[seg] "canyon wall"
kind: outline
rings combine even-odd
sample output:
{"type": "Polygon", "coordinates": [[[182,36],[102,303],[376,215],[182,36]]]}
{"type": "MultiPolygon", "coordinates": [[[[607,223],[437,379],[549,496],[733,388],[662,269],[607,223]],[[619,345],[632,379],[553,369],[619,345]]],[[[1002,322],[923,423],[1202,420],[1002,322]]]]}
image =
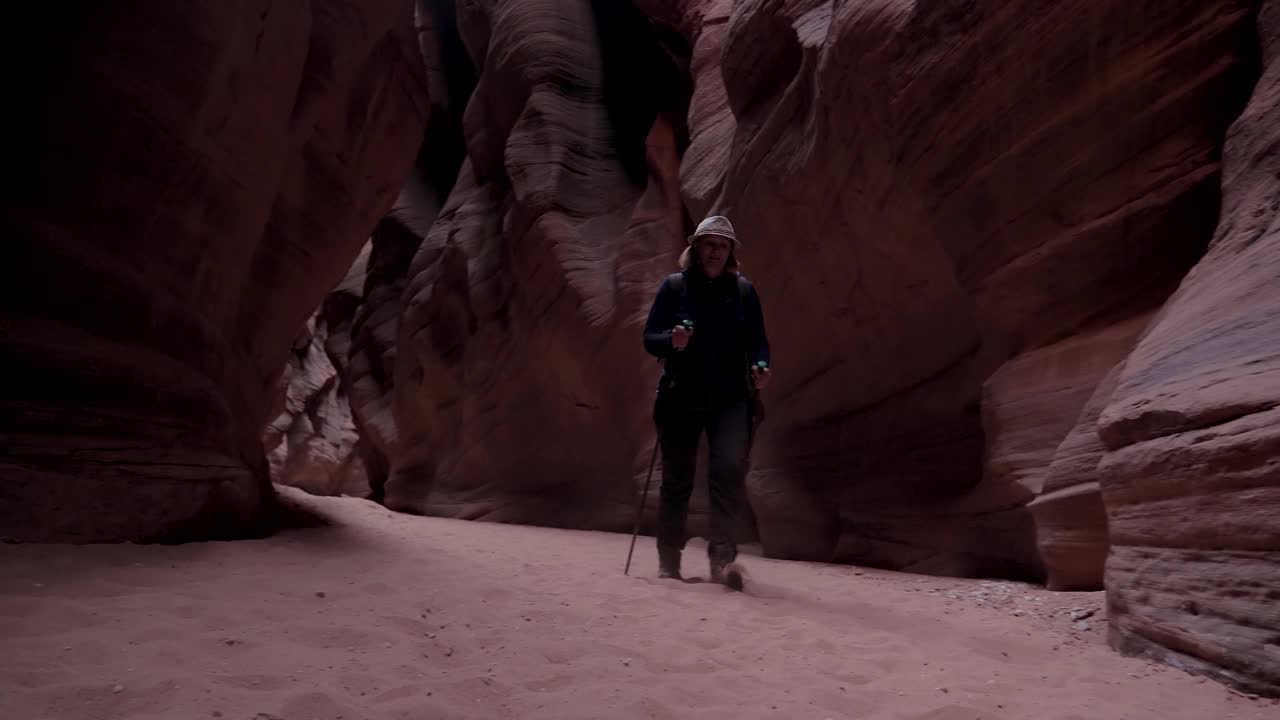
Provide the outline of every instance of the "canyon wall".
{"type": "Polygon", "coordinates": [[[23,10],[18,56],[40,58],[41,73],[24,72],[10,87],[24,109],[15,115],[16,168],[22,181],[10,197],[4,217],[12,252],[0,273],[0,356],[6,371],[0,414],[0,536],[33,541],[173,540],[241,536],[270,528],[273,502],[261,435],[271,418],[278,380],[299,328],[348,268],[373,227],[399,193],[421,140],[427,111],[425,76],[409,2],[317,0],[304,3],[139,0],[98,5],[68,14],[52,7],[23,10]]]}
{"type": "Polygon", "coordinates": [[[767,555],[953,574],[1015,576],[1083,590],[1112,587],[1117,647],[1184,661],[1252,688],[1270,688],[1268,585],[1233,586],[1175,612],[1215,611],[1199,624],[1164,625],[1191,586],[1212,595],[1213,579],[1273,575],[1275,511],[1244,500],[1269,497],[1276,454],[1266,444],[1268,310],[1277,302],[1264,242],[1247,259],[1235,225],[1269,223],[1261,123],[1235,125],[1238,165],[1253,152],[1258,170],[1222,189],[1223,139],[1257,79],[1256,2],[833,2],[818,0],[636,0],[649,23],[602,3],[492,0],[468,5],[456,21],[478,78],[462,122],[466,153],[456,185],[408,270],[392,399],[400,444],[390,456],[386,502],[397,509],[466,518],[623,530],[647,463],[654,368],[639,348],[639,320],[692,223],[711,211],[730,215],[742,236],[745,271],[761,291],[778,362],[747,485],[756,528],[767,555]],[[1222,506],[1185,531],[1165,516],[1203,491],[1222,506]],[[1198,484],[1220,453],[1242,464],[1220,492],[1198,484]],[[1151,479],[1167,471],[1183,478],[1178,489],[1156,490],[1151,479]],[[1235,440],[1205,426],[1241,422],[1235,440]],[[611,57],[623,46],[636,61],[622,69],[611,57]],[[1171,568],[1157,578],[1143,569],[1156,561],[1171,568]],[[1247,269],[1242,291],[1225,289],[1247,269]],[[672,63],[690,84],[673,84],[672,63]],[[1225,650],[1251,647],[1228,663],[1225,650]]]}
{"type": "Polygon", "coordinates": [[[770,556],[848,562],[947,574],[1018,576],[1076,590],[1101,587],[1108,540],[1098,466],[1105,450],[1094,429],[1121,367],[1156,312],[1203,253],[1218,220],[1222,138],[1256,78],[1254,2],[1223,0],[1170,9],[1164,3],[870,3],[638,0],[633,8],[585,1],[490,0],[447,11],[419,4],[419,34],[431,77],[453,76],[447,104],[433,95],[433,117],[452,117],[434,152],[462,151],[439,163],[425,152],[415,176],[446,168],[402,193],[397,213],[416,212],[417,224],[390,217],[374,242],[400,248],[380,280],[366,284],[382,309],[362,308],[365,340],[351,358],[353,414],[371,449],[375,495],[396,509],[447,516],[623,530],[653,444],[649,410],[657,367],[639,349],[638,326],[657,283],[671,269],[691,222],[712,211],[730,214],[746,244],[741,258],[765,300],[770,336],[780,353],[748,484],[759,537],[770,556]]]}
{"type": "Polygon", "coordinates": [[[1253,3],[1225,0],[1172,9],[1160,2],[869,3],[640,0],[640,14],[610,3],[491,0],[462,6],[454,20],[476,80],[459,125],[465,154],[453,189],[408,269],[387,392],[398,444],[387,455],[387,504],[400,510],[473,518],[623,530],[653,442],[648,415],[657,368],[639,349],[638,326],[660,278],[671,270],[690,223],[711,210],[730,214],[746,244],[741,259],[764,299],[770,335],[779,353],[768,421],[759,435],[748,491],[766,553],[778,557],[842,561],[949,574],[1045,577],[1059,562],[1086,567],[1076,586],[1101,583],[1097,541],[1066,543],[1045,565],[1032,512],[1057,513],[1045,526],[1096,538],[1106,530],[1093,468],[1082,468],[1074,501],[1028,508],[1101,379],[1123,359],[1147,321],[1202,253],[1218,217],[1221,140],[1253,83],[1253,3]]]}
{"type": "Polygon", "coordinates": [[[32,541],[173,540],[245,536],[271,527],[271,478],[318,492],[364,494],[397,510],[462,518],[625,531],[654,442],[650,411],[658,367],[640,347],[640,323],[694,222],[709,212],[729,214],[745,244],[740,257],[763,299],[776,367],[748,481],[752,528],[768,555],[961,575],[1045,579],[1056,588],[1108,588],[1113,644],[1261,692],[1278,693],[1279,582],[1280,242],[1276,240],[1275,9],[1251,0],[969,0],[950,2],[791,0],[485,0],[449,2],[167,3],[143,0],[63,17],[42,9],[23,19],[19,50],[51,59],[39,83],[19,76],[18,186],[4,214],[18,251],[0,272],[0,356],[8,372],[0,402],[0,537],[32,541]]]}
{"type": "Polygon", "coordinates": [[[636,352],[637,332],[650,292],[667,269],[685,229],[679,193],[677,130],[683,114],[680,68],[668,59],[643,14],[622,4],[553,0],[495,0],[458,6],[457,28],[477,70],[476,84],[460,123],[466,154],[452,192],[411,263],[398,330],[393,402],[399,441],[386,484],[385,503],[395,509],[465,518],[613,529],[624,528],[634,497],[630,481],[650,429],[644,420],[656,365],[636,352]]]}
{"type": "MultiPolygon", "coordinates": [[[[945,573],[1039,576],[1033,518],[1025,506],[1040,487],[1020,483],[1033,467],[1007,473],[1006,445],[982,430],[1005,427],[1001,410],[1038,403],[1039,380],[1000,383],[1003,364],[1023,378],[1051,377],[1062,356],[1047,348],[1126,325],[1159,306],[1203,250],[1217,219],[1221,139],[1251,85],[1252,4],[1229,0],[1171,7],[1164,2],[737,3],[730,18],[721,67],[736,127],[718,208],[731,214],[747,240],[746,260],[765,301],[778,354],[772,397],[783,398],[760,438],[750,489],[766,550],[787,557],[834,559],[945,573]]],[[[1126,351],[1116,339],[1093,366],[1074,374],[1070,401],[1049,412],[1057,442],[1063,439],[1098,380],[1126,351]]],[[[1045,437],[1033,466],[1037,474],[1051,461],[1054,437],[1045,437]]]]}
{"type": "Polygon", "coordinates": [[[1106,571],[1112,643],[1123,651],[1143,654],[1265,694],[1280,695],[1280,225],[1280,124],[1280,4],[1267,2],[1257,21],[1265,69],[1248,105],[1226,137],[1222,218],[1206,256],[1190,273],[1127,360],[1096,426],[1106,450],[1099,471],[1109,523],[1111,549],[1106,571]]]}

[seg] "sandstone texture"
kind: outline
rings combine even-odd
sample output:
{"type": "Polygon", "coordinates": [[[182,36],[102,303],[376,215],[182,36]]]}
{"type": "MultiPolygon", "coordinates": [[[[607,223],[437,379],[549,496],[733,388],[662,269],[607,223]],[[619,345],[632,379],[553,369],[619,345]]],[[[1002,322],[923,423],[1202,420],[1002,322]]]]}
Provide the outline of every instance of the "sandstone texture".
{"type": "Polygon", "coordinates": [[[291,342],[326,292],[340,281],[374,225],[389,210],[413,161],[427,114],[425,77],[409,2],[317,0],[307,3],[137,0],[68,13],[42,8],[24,14],[17,46],[42,69],[12,87],[23,100],[14,134],[20,186],[3,214],[12,252],[0,273],[0,356],[7,374],[0,405],[0,535],[27,540],[173,540],[244,535],[269,526],[272,496],[262,442],[291,342]]]}
{"type": "Polygon", "coordinates": [[[1074,426],[1054,451],[1040,493],[1028,506],[1035,516],[1039,555],[1046,568],[1046,584],[1054,590],[1097,590],[1104,586],[1104,569],[1109,547],[1106,517],[1098,475],[1098,465],[1105,451],[1096,433],[1096,418],[1110,398],[1123,362],[1111,369],[1097,385],[1074,426]]]}
{"type": "Polygon", "coordinates": [[[291,354],[280,379],[279,413],[264,432],[263,442],[272,482],[299,487],[314,494],[368,496],[372,493],[359,447],[363,442],[354,424],[344,370],[350,344],[349,333],[353,314],[360,304],[370,250],[367,245],[342,282],[327,298],[296,338],[291,354]]]}
{"type": "MultiPolygon", "coordinates": [[[[950,575],[1019,577],[1068,591],[1107,587],[1112,644],[1261,693],[1280,694],[1280,268],[1277,7],[1257,0],[970,0],[947,2],[792,0],[531,0],[185,3],[138,0],[65,16],[40,8],[21,17],[20,52],[49,60],[39,81],[20,76],[16,159],[22,179],[3,215],[16,249],[0,272],[0,537],[32,541],[177,540],[245,536],[271,527],[274,480],[320,494],[360,494],[407,513],[625,531],[654,446],[650,409],[658,367],[640,348],[640,323],[694,223],[710,212],[730,215],[745,244],[739,256],[761,295],[776,360],[767,421],[756,438],[743,531],[772,557],[832,561],[950,575]]],[[[698,494],[692,531],[699,532],[706,498],[698,494]]]]}
{"type": "Polygon", "coordinates": [[[1113,644],[1123,651],[1143,654],[1262,693],[1280,695],[1280,284],[1280,170],[1278,113],[1280,109],[1280,5],[1268,1],[1258,17],[1264,71],[1242,116],[1230,127],[1225,146],[1222,218],[1206,256],[1195,266],[1126,362],[1112,397],[1098,419],[1098,432],[1107,450],[1099,467],[1112,547],[1106,574],[1113,644]]]}
{"type": "MultiPolygon", "coordinates": [[[[938,544],[948,541],[942,532],[978,534],[980,541],[968,551],[973,555],[990,554],[1000,546],[1010,563],[1001,574],[1043,578],[1048,571],[1050,583],[1061,584],[1062,567],[1086,563],[1106,552],[1105,522],[1097,522],[1104,513],[1094,477],[1092,504],[1081,498],[1064,504],[1049,488],[1050,472],[1061,444],[1066,443],[1074,426],[1083,428],[1086,436],[1093,431],[1087,414],[1081,415],[1090,396],[1109,370],[1130,351],[1146,317],[1140,316],[1127,322],[1107,325],[1019,355],[1004,364],[985,383],[982,402],[983,429],[986,443],[983,480],[963,497],[957,507],[971,510],[962,531],[945,525],[934,530],[938,544]],[[1096,536],[1101,525],[1101,546],[1073,547],[1074,535],[1096,536]]],[[[1101,586],[1101,562],[1097,562],[1097,578],[1090,590],[1101,586]]]]}
{"type": "MultiPolygon", "coordinates": [[[[1253,4],[1230,0],[1170,6],[1160,2],[847,3],[750,1],[735,4],[726,25],[721,67],[733,128],[727,169],[713,207],[732,216],[744,239],[746,268],[762,294],[777,354],[771,418],[761,432],[748,488],[766,552],[774,556],[845,561],[954,574],[1035,573],[1032,524],[1017,508],[1035,496],[1015,472],[985,465],[983,419],[997,419],[1001,409],[983,408],[983,385],[1008,360],[1121,324],[1158,305],[1204,249],[1217,219],[1221,136],[1242,105],[1253,77],[1250,61],[1253,4]]],[[[1065,399],[1039,404],[1034,355],[1029,362],[1032,384],[986,385],[1006,408],[1029,407],[1036,474],[1074,424],[1094,385],[1123,354],[1122,342],[1112,342],[1106,360],[1091,360],[1065,399]]]]}
{"type": "Polygon", "coordinates": [[[466,153],[451,194],[410,265],[396,344],[394,415],[399,441],[385,489],[385,503],[394,509],[464,518],[615,529],[626,527],[652,430],[647,418],[657,367],[640,353],[638,329],[653,289],[668,270],[686,230],[679,191],[677,131],[686,109],[672,89],[681,86],[681,70],[668,59],[645,17],[627,5],[576,0],[495,0],[458,5],[457,28],[478,74],[460,126],[466,153]]]}
{"type": "MultiPolygon", "coordinates": [[[[1097,416],[1110,398],[1123,361],[1150,320],[1150,314],[1140,314],[1129,321],[1107,327],[1099,332],[1084,334],[1043,350],[1020,356],[1008,365],[1021,365],[1033,358],[1040,360],[1042,394],[1026,394],[1032,399],[1027,418],[1007,417],[1000,419],[1015,432],[1019,443],[1005,457],[988,455],[988,464],[1010,462],[1027,475],[1019,482],[1035,494],[1028,507],[1034,513],[1038,554],[1045,568],[1048,587],[1058,590],[1097,590],[1103,588],[1103,573],[1108,547],[1107,523],[1096,470],[1105,449],[1096,433],[1097,416]]],[[[1029,376],[1026,390],[1037,387],[1029,376]]]]}
{"type": "Polygon", "coordinates": [[[379,418],[373,445],[386,466],[385,502],[395,509],[453,517],[624,530],[653,447],[649,411],[657,368],[639,349],[639,324],[660,278],[671,270],[692,222],[713,211],[731,215],[744,241],[744,270],[761,291],[778,362],[747,488],[760,540],[769,556],[846,562],[957,575],[1009,575],[1096,587],[1106,531],[1095,477],[1102,448],[1090,445],[1093,419],[1107,399],[1096,386],[1127,354],[1147,320],[1204,252],[1218,217],[1222,137],[1254,82],[1253,2],[1225,0],[1171,7],[1161,2],[837,3],[814,1],[638,0],[632,7],[579,1],[489,0],[458,5],[454,17],[418,12],[430,75],[469,75],[469,100],[453,105],[463,156],[446,196],[404,273],[403,296],[390,292],[374,348],[384,371],[363,396],[352,384],[354,415],[379,418]],[[466,57],[445,51],[454,28],[466,57]]]}

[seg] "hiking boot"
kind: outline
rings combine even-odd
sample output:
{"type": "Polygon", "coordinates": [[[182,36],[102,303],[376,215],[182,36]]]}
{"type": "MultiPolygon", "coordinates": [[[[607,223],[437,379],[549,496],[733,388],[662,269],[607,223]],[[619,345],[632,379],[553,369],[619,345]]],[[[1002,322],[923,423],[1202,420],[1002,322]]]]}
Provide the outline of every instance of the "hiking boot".
{"type": "Polygon", "coordinates": [[[681,553],[681,549],[660,545],[658,549],[659,559],[659,568],[658,577],[661,579],[682,579],[680,571],[681,553]]]}
{"type": "Polygon", "coordinates": [[[741,567],[735,562],[726,562],[712,557],[710,564],[711,582],[725,585],[734,591],[741,591],[745,585],[741,567]]]}
{"type": "Polygon", "coordinates": [[[724,584],[731,589],[737,591],[742,591],[744,588],[744,578],[740,566],[736,563],[732,563],[724,569],[724,584]]]}
{"type": "Polygon", "coordinates": [[[711,581],[715,583],[723,584],[725,577],[725,573],[728,563],[722,559],[718,559],[713,557],[710,561],[710,573],[711,581]]]}

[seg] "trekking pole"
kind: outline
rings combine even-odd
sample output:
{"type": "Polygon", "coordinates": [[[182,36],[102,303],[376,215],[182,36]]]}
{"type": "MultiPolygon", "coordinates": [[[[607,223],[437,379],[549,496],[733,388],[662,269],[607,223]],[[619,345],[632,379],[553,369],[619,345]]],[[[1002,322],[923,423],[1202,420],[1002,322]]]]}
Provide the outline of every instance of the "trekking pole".
{"type": "MultiPolygon", "coordinates": [[[[641,522],[644,507],[651,481],[661,440],[661,430],[659,426],[650,464],[643,490],[636,509],[636,517],[629,551],[623,574],[628,575],[631,562],[641,522]]],[[[687,329],[692,330],[694,322],[690,319],[681,320],[681,325],[687,329]]]]}
{"type": "Polygon", "coordinates": [[[659,444],[659,440],[655,439],[654,449],[651,457],[651,461],[645,484],[637,506],[635,524],[627,559],[624,569],[624,575],[628,575],[632,557],[640,526],[643,510],[655,465],[659,444]]]}

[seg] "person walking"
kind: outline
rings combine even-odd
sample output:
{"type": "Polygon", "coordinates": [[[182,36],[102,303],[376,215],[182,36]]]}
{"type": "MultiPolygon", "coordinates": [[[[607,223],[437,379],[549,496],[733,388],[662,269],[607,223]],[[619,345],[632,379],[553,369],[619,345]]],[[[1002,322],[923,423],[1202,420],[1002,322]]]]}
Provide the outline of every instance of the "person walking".
{"type": "Polygon", "coordinates": [[[709,448],[709,490],[711,522],[708,550],[711,580],[741,590],[742,576],[735,562],[737,555],[736,531],[744,498],[744,477],[760,405],[758,393],[770,382],[770,353],[761,301],[755,287],[741,274],[736,251],[741,247],[731,222],[724,216],[709,216],[698,225],[679,261],[681,271],[665,278],[658,289],[644,327],[644,348],[664,363],[653,410],[662,456],[657,543],[660,578],[681,578],[680,559],[687,540],[686,521],[694,480],[698,443],[705,432],[709,448]]]}

